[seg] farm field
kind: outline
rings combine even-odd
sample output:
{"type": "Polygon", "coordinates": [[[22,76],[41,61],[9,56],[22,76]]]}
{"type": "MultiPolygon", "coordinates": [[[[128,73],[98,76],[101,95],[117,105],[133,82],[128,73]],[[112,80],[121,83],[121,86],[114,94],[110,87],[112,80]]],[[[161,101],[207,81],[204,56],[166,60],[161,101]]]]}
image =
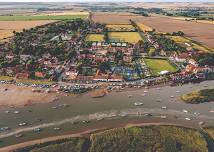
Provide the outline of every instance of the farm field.
{"type": "Polygon", "coordinates": [[[7,41],[7,38],[11,37],[12,35],[13,37],[13,30],[0,30],[0,42],[1,42],[7,41]]]}
{"type": "Polygon", "coordinates": [[[140,40],[142,40],[142,39],[139,33],[137,32],[109,32],[108,35],[110,41],[115,42],[123,42],[136,43],[140,40]]]}
{"type": "Polygon", "coordinates": [[[170,33],[179,31],[183,31],[185,34],[185,36],[190,38],[212,49],[214,49],[214,42],[213,44],[214,38],[213,39],[214,31],[214,26],[211,24],[198,23],[194,22],[179,20],[166,17],[158,16],[153,16],[149,17],[140,17],[133,19],[136,22],[140,22],[145,24],[155,29],[160,32],[166,33],[168,32],[170,33]]]}
{"type": "Polygon", "coordinates": [[[162,59],[156,59],[146,58],[145,61],[146,64],[149,68],[153,76],[154,74],[155,76],[160,74],[161,71],[163,71],[176,72],[177,70],[177,68],[171,64],[168,60],[162,59]]]}
{"type": "Polygon", "coordinates": [[[141,31],[145,32],[149,32],[153,30],[152,28],[142,23],[137,23],[137,25],[140,29],[141,31]]]}
{"type": "Polygon", "coordinates": [[[78,18],[86,19],[87,17],[87,15],[39,15],[35,16],[21,15],[16,15],[14,16],[0,16],[0,21],[24,21],[39,20],[70,20],[78,18]]]}
{"type": "Polygon", "coordinates": [[[104,35],[102,34],[89,34],[88,36],[87,34],[86,41],[91,41],[94,42],[92,41],[97,42],[103,42],[104,40],[104,35]]]}
{"type": "Polygon", "coordinates": [[[209,52],[212,50],[207,48],[202,45],[200,45],[196,43],[194,43],[191,39],[179,36],[168,36],[169,38],[175,41],[175,42],[184,46],[185,44],[185,46],[189,45],[193,48],[199,51],[208,52],[209,52]]]}
{"type": "Polygon", "coordinates": [[[110,24],[106,25],[106,26],[109,32],[110,31],[135,31],[135,28],[130,24],[110,24]]]}

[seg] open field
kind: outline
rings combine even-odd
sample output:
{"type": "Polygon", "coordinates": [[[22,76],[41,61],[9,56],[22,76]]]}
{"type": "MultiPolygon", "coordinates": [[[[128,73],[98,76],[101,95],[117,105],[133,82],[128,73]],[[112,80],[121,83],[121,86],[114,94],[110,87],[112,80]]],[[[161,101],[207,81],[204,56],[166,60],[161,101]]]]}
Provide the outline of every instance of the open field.
{"type": "Polygon", "coordinates": [[[6,38],[8,38],[12,36],[13,36],[13,30],[0,30],[0,42],[8,41],[7,40],[6,38]]]}
{"type": "Polygon", "coordinates": [[[173,40],[177,43],[183,46],[187,47],[189,45],[196,50],[205,52],[209,52],[211,51],[207,48],[201,45],[195,43],[190,39],[184,37],[178,36],[168,36],[169,38],[173,40]]]}
{"type": "Polygon", "coordinates": [[[137,23],[137,25],[140,29],[141,31],[145,32],[149,32],[153,30],[152,28],[142,23],[137,23]]]}
{"type": "Polygon", "coordinates": [[[3,21],[24,21],[39,20],[70,20],[78,18],[86,19],[87,17],[87,15],[41,15],[33,16],[21,15],[19,16],[0,16],[0,20],[3,21]]]}
{"type": "Polygon", "coordinates": [[[151,27],[156,29],[157,31],[165,33],[170,32],[170,33],[179,31],[183,31],[184,32],[186,37],[189,37],[194,40],[210,48],[214,49],[214,42],[213,44],[214,39],[213,34],[214,36],[214,26],[211,24],[198,23],[194,22],[179,20],[169,18],[160,16],[153,16],[151,17],[147,17],[135,18],[134,21],[139,22],[141,22],[151,27]]]}
{"type": "Polygon", "coordinates": [[[102,34],[89,34],[88,36],[87,34],[86,41],[99,42],[103,42],[104,40],[104,35],[102,34]]]}
{"type": "Polygon", "coordinates": [[[145,62],[151,71],[153,75],[159,75],[161,71],[163,71],[176,72],[177,70],[175,66],[174,67],[171,63],[170,64],[168,60],[162,59],[151,59],[147,58],[146,57],[145,62]]]}
{"type": "Polygon", "coordinates": [[[106,26],[109,32],[110,31],[135,31],[135,28],[130,24],[110,24],[106,25],[106,26]]]}
{"type": "Polygon", "coordinates": [[[140,40],[142,40],[142,39],[139,33],[137,32],[110,32],[108,33],[109,39],[110,41],[115,42],[123,42],[136,43],[140,40]]]}

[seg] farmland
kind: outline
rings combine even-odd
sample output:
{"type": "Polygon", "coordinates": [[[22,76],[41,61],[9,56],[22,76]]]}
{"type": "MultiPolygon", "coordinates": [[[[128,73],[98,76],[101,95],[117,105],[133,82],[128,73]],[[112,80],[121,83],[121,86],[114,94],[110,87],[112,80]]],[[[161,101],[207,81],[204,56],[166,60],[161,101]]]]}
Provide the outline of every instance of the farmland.
{"type": "Polygon", "coordinates": [[[13,30],[0,30],[0,41],[6,41],[6,38],[13,36],[13,30]]]}
{"type": "Polygon", "coordinates": [[[109,32],[110,31],[135,31],[135,28],[130,24],[110,24],[106,25],[106,26],[109,32]]]}
{"type": "Polygon", "coordinates": [[[154,59],[146,58],[145,61],[146,65],[148,66],[150,70],[153,75],[159,75],[161,71],[163,71],[176,72],[177,70],[177,68],[171,64],[168,60],[162,59],[154,59]]]}
{"type": "Polygon", "coordinates": [[[102,34],[89,34],[88,36],[87,34],[86,41],[91,41],[94,42],[92,41],[99,42],[103,42],[104,40],[104,35],[102,34]]]}
{"type": "Polygon", "coordinates": [[[137,25],[140,29],[141,31],[145,32],[149,32],[153,30],[152,28],[142,23],[137,23],[137,25]]]}
{"type": "Polygon", "coordinates": [[[41,15],[36,16],[20,15],[19,16],[17,15],[13,16],[0,16],[0,20],[3,21],[24,21],[39,20],[72,20],[78,18],[85,19],[88,17],[85,15],[43,15],[45,16],[41,15]]]}
{"type": "Polygon", "coordinates": [[[140,40],[142,40],[142,39],[138,32],[110,32],[108,33],[109,39],[110,41],[115,42],[123,42],[136,43],[140,40]]]}
{"type": "Polygon", "coordinates": [[[198,23],[194,22],[179,20],[174,19],[166,17],[158,16],[153,16],[149,17],[140,17],[132,19],[134,20],[134,21],[143,23],[153,28],[157,31],[165,33],[169,32],[170,33],[178,31],[183,31],[185,34],[185,36],[190,38],[212,49],[214,48],[213,38],[214,32],[214,26],[211,24],[198,23]]]}
{"type": "Polygon", "coordinates": [[[211,51],[207,48],[192,41],[191,39],[179,36],[169,36],[169,38],[173,40],[177,43],[184,46],[185,44],[186,46],[189,45],[196,50],[205,52],[209,52],[211,51]]]}

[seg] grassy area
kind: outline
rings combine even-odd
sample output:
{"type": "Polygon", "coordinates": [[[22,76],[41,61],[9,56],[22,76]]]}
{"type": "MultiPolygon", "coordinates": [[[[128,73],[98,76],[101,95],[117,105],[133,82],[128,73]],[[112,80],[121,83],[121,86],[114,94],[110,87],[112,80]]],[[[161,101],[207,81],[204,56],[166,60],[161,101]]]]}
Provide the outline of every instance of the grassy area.
{"type": "Polygon", "coordinates": [[[25,83],[36,84],[40,85],[38,84],[44,85],[42,84],[47,85],[51,85],[55,82],[43,80],[39,80],[25,79],[27,80],[23,79],[16,79],[16,82],[19,83],[25,83]]]}
{"type": "Polygon", "coordinates": [[[84,150],[84,145],[86,141],[84,138],[70,138],[72,139],[68,139],[60,140],[56,141],[42,144],[29,147],[28,147],[25,149],[16,150],[16,152],[20,152],[24,151],[29,152],[80,152],[84,150]]]}
{"type": "Polygon", "coordinates": [[[86,41],[90,41],[95,42],[93,41],[98,42],[103,42],[104,40],[104,35],[102,34],[89,34],[88,36],[87,34],[86,41]]]}
{"type": "Polygon", "coordinates": [[[204,130],[208,133],[210,137],[214,140],[214,127],[205,127],[204,130]]]}
{"type": "Polygon", "coordinates": [[[143,127],[141,128],[137,127],[127,128],[123,128],[115,129],[92,135],[91,138],[91,143],[90,152],[96,152],[100,151],[104,152],[111,151],[126,151],[133,152],[131,151],[139,152],[137,151],[152,152],[152,151],[159,152],[179,152],[183,151],[188,152],[208,152],[206,141],[202,135],[197,131],[190,129],[180,127],[166,126],[151,126],[149,127],[143,127]]]}
{"type": "Polygon", "coordinates": [[[167,60],[165,59],[156,59],[146,58],[145,61],[146,64],[149,68],[153,76],[154,74],[155,76],[160,74],[161,71],[163,71],[176,72],[177,70],[178,69],[167,60]]]}
{"type": "Polygon", "coordinates": [[[152,28],[142,23],[137,23],[137,25],[140,29],[141,31],[145,32],[149,32],[153,30],[152,28]]]}
{"type": "Polygon", "coordinates": [[[135,31],[135,28],[130,24],[110,24],[106,25],[106,26],[109,32],[110,31],[135,31]]]}
{"type": "Polygon", "coordinates": [[[31,16],[23,15],[17,16],[19,15],[15,16],[17,15],[13,16],[0,16],[0,21],[22,21],[37,20],[70,20],[78,18],[86,19],[89,16],[85,15],[47,15],[31,16]]]}
{"type": "Polygon", "coordinates": [[[214,101],[214,89],[203,89],[205,90],[194,91],[190,93],[184,94],[181,98],[184,102],[189,103],[195,104],[199,103],[210,102],[214,101]]]}
{"type": "Polygon", "coordinates": [[[137,32],[109,32],[108,35],[110,41],[115,42],[123,42],[136,43],[140,40],[142,40],[142,39],[139,33],[137,32]]]}
{"type": "Polygon", "coordinates": [[[210,49],[209,49],[202,45],[196,44],[198,43],[192,42],[194,41],[190,39],[185,37],[177,36],[168,36],[169,38],[173,40],[177,43],[182,45],[183,46],[188,47],[189,44],[190,46],[190,47],[194,48],[196,50],[205,52],[209,52],[212,50],[210,49]]]}
{"type": "Polygon", "coordinates": [[[0,76],[0,80],[7,81],[15,80],[14,79],[14,77],[4,76],[0,76]]]}

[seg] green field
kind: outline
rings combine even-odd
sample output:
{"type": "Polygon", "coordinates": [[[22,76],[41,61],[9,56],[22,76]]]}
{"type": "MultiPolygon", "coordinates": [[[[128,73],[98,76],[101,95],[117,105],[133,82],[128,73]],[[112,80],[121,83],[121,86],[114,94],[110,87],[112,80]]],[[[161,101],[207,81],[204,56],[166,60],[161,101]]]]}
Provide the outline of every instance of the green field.
{"type": "Polygon", "coordinates": [[[110,24],[106,25],[106,26],[109,32],[110,31],[135,31],[135,28],[130,24],[110,24]]]}
{"type": "Polygon", "coordinates": [[[103,42],[104,40],[104,35],[102,34],[89,34],[88,36],[87,34],[86,41],[97,42],[103,42]]]}
{"type": "Polygon", "coordinates": [[[70,20],[78,18],[86,19],[87,17],[87,15],[46,15],[36,16],[18,15],[20,16],[16,15],[18,16],[14,15],[16,16],[0,16],[0,21],[22,21],[37,20],[70,20]]]}
{"type": "Polygon", "coordinates": [[[140,40],[142,40],[142,39],[139,33],[137,32],[109,32],[108,35],[110,41],[113,42],[123,42],[136,43],[140,40]]]}
{"type": "Polygon", "coordinates": [[[155,76],[160,74],[161,71],[163,71],[176,72],[177,70],[178,69],[167,60],[165,59],[154,59],[146,58],[145,61],[146,64],[150,70],[153,76],[154,74],[155,76]]]}

